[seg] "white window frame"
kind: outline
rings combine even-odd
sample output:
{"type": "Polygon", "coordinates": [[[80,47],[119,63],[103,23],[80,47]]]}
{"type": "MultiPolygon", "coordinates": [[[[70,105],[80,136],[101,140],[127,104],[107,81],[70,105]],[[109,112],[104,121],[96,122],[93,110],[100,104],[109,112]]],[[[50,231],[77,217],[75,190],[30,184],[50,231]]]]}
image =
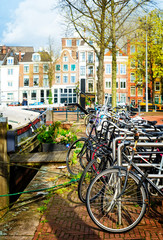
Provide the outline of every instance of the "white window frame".
{"type": "Polygon", "coordinates": [[[136,87],[135,86],[131,86],[130,89],[130,94],[131,96],[135,96],[136,94],[136,87]],[[134,94],[132,94],[132,88],[134,90],[134,94]]]}
{"type": "Polygon", "coordinates": [[[8,81],[8,87],[12,87],[13,86],[13,82],[12,81],[8,81]]]}
{"type": "Polygon", "coordinates": [[[61,74],[55,74],[55,82],[58,84],[62,83],[61,82],[61,74]]]}
{"type": "Polygon", "coordinates": [[[80,76],[85,76],[86,72],[86,67],[84,66],[80,66],[80,76]]]}
{"type": "Polygon", "coordinates": [[[160,91],[160,82],[155,82],[155,91],[160,91]],[[157,90],[157,88],[158,88],[158,89],[157,90]]]}
{"type": "Polygon", "coordinates": [[[120,73],[121,75],[125,75],[126,73],[126,64],[120,64],[120,73]]]}
{"type": "Polygon", "coordinates": [[[10,68],[8,70],[8,75],[13,75],[13,70],[14,69],[10,68]]]}
{"type": "Polygon", "coordinates": [[[32,90],[31,93],[31,100],[36,100],[37,98],[37,91],[36,90],[32,90]],[[35,93],[35,97],[32,97],[32,94],[35,93]]]}
{"type": "Polygon", "coordinates": [[[67,84],[68,83],[68,74],[63,74],[63,84],[67,84]],[[65,77],[67,80],[67,81],[65,81],[65,77]]]}
{"type": "Polygon", "coordinates": [[[86,58],[86,56],[85,52],[80,52],[80,60],[81,62],[85,62],[86,58]]]}
{"type": "Polygon", "coordinates": [[[133,72],[131,72],[130,75],[130,81],[131,83],[135,83],[136,77],[135,73],[133,72]],[[132,80],[132,76],[134,76],[134,80],[132,80]]]}
{"type": "Polygon", "coordinates": [[[68,64],[63,64],[63,70],[64,72],[68,72],[69,67],[68,64]],[[64,68],[64,66],[67,66],[67,69],[64,68]]]}
{"type": "Polygon", "coordinates": [[[93,80],[88,80],[88,91],[89,93],[94,92],[94,84],[93,80]],[[92,89],[90,91],[89,85],[92,84],[92,89]]]}
{"type": "Polygon", "coordinates": [[[43,75],[43,87],[49,87],[49,82],[48,75],[43,75]]]}
{"type": "Polygon", "coordinates": [[[14,98],[14,94],[12,93],[7,93],[7,100],[13,100],[14,98]]]}
{"type": "Polygon", "coordinates": [[[39,53],[34,53],[32,56],[32,61],[35,62],[40,62],[41,58],[39,53]]]}
{"type": "Polygon", "coordinates": [[[122,103],[126,103],[126,93],[120,93],[120,102],[122,103]]]}
{"type": "Polygon", "coordinates": [[[35,75],[33,76],[33,86],[39,86],[39,75],[35,75]],[[36,84],[35,81],[36,81],[36,84]],[[36,80],[37,80],[37,81],[36,80]]]}
{"type": "Polygon", "coordinates": [[[68,62],[68,56],[63,56],[63,62],[68,62]]]}
{"type": "Polygon", "coordinates": [[[38,64],[34,64],[33,67],[33,73],[39,73],[39,65],[38,64]]]}
{"type": "Polygon", "coordinates": [[[76,74],[72,73],[71,74],[70,81],[71,83],[75,83],[76,81],[76,74]],[[72,82],[72,80],[73,80],[73,81],[72,82]]]}
{"type": "Polygon", "coordinates": [[[143,88],[139,87],[141,88],[138,87],[138,96],[143,96],[143,88]]]}
{"type": "Polygon", "coordinates": [[[14,57],[8,57],[7,60],[7,65],[14,65],[14,57]]]}
{"type": "Polygon", "coordinates": [[[120,78],[120,89],[126,89],[126,78],[120,78]]]}
{"type": "Polygon", "coordinates": [[[68,47],[72,47],[72,39],[66,39],[66,46],[68,47]]]}
{"type": "Polygon", "coordinates": [[[105,64],[105,73],[107,74],[111,74],[111,63],[109,64],[105,64]]]}
{"type": "Polygon", "coordinates": [[[61,64],[56,64],[55,69],[57,72],[61,71],[61,64]],[[58,71],[57,66],[59,66],[59,70],[58,71]]]}
{"type": "Polygon", "coordinates": [[[29,73],[29,65],[24,65],[24,73],[29,73]]]}
{"type": "Polygon", "coordinates": [[[112,83],[111,82],[111,78],[105,78],[105,89],[111,89],[112,83]],[[108,85],[108,86],[107,87],[107,85],[108,85]]]}
{"type": "Polygon", "coordinates": [[[73,71],[73,73],[76,69],[76,64],[71,64],[71,71],[73,71]],[[72,66],[75,66],[74,70],[73,68],[72,70],[72,66]]]}
{"type": "Polygon", "coordinates": [[[29,76],[28,75],[24,75],[23,83],[24,87],[29,87],[29,76]],[[28,85],[24,85],[24,81],[27,80],[28,80],[28,85]]]}

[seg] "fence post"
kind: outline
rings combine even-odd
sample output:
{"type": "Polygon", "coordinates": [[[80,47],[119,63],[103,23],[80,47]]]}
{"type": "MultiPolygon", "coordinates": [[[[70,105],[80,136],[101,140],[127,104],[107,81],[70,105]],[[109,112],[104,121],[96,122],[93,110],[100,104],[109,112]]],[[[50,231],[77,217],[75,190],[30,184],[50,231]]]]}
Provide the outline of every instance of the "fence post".
{"type": "MultiPolygon", "coordinates": [[[[7,152],[7,118],[0,118],[0,195],[5,195],[9,193],[9,158],[7,152]]],[[[2,217],[6,212],[9,205],[9,197],[7,196],[3,197],[0,197],[0,212],[0,216],[2,217]],[[3,210],[1,210],[1,209],[5,209],[3,210]]]]}
{"type": "Polygon", "coordinates": [[[79,108],[77,108],[77,122],[79,122],[79,108]]]}
{"type": "Polygon", "coordinates": [[[68,111],[66,107],[66,121],[68,121],[68,111]]]}

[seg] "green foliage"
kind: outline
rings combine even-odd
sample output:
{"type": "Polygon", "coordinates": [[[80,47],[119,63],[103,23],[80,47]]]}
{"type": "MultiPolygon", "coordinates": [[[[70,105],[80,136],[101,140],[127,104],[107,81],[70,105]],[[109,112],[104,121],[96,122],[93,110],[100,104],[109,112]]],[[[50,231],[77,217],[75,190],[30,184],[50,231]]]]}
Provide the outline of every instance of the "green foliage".
{"type": "Polygon", "coordinates": [[[52,92],[50,88],[49,92],[49,96],[48,103],[50,104],[54,103],[52,101],[52,92]]]}
{"type": "Polygon", "coordinates": [[[76,140],[77,140],[77,138],[76,134],[73,133],[68,130],[61,128],[61,122],[57,121],[56,122],[49,126],[48,129],[48,131],[44,125],[40,130],[40,135],[39,133],[38,137],[37,137],[41,144],[42,143],[61,143],[65,144],[73,142],[76,140]]]}

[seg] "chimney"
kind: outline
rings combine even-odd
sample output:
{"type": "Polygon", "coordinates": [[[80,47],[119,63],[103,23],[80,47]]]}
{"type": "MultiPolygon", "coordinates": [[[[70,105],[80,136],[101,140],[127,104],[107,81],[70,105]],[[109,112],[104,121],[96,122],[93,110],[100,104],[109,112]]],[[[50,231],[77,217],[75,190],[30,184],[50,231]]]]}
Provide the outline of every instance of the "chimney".
{"type": "Polygon", "coordinates": [[[2,54],[6,54],[6,46],[2,46],[2,54]]]}
{"type": "Polygon", "coordinates": [[[19,62],[21,62],[21,51],[19,49],[19,62]]]}

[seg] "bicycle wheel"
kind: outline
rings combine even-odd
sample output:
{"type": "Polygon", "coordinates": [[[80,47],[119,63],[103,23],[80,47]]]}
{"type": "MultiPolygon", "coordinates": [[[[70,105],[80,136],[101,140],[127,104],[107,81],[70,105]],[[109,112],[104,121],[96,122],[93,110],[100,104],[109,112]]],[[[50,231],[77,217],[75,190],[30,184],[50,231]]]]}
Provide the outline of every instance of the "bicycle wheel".
{"type": "Polygon", "coordinates": [[[86,196],[87,190],[90,184],[90,183],[96,176],[98,174],[102,171],[111,166],[113,162],[109,152],[108,154],[107,150],[107,146],[103,145],[97,147],[96,148],[93,152],[92,156],[91,161],[86,167],[83,172],[78,184],[78,196],[80,200],[84,203],[86,202],[86,196]]]}
{"type": "Polygon", "coordinates": [[[104,230],[109,232],[120,233],[128,231],[135,227],[141,220],[145,213],[146,207],[146,190],[144,185],[139,186],[139,179],[136,175],[131,172],[129,174],[128,179],[126,179],[126,170],[119,167],[106,170],[97,175],[90,185],[87,192],[86,203],[88,212],[91,218],[97,226],[104,230]],[[122,194],[122,190],[124,186],[125,180],[127,180],[125,189],[122,194]],[[95,195],[99,195],[92,202],[92,200],[95,195]]]}
{"type": "Polygon", "coordinates": [[[90,159],[90,150],[88,147],[89,143],[90,143],[87,138],[81,138],[77,140],[70,146],[70,147],[68,151],[66,159],[66,163],[69,173],[73,175],[77,175],[79,173],[83,171],[87,164],[90,159]]]}

